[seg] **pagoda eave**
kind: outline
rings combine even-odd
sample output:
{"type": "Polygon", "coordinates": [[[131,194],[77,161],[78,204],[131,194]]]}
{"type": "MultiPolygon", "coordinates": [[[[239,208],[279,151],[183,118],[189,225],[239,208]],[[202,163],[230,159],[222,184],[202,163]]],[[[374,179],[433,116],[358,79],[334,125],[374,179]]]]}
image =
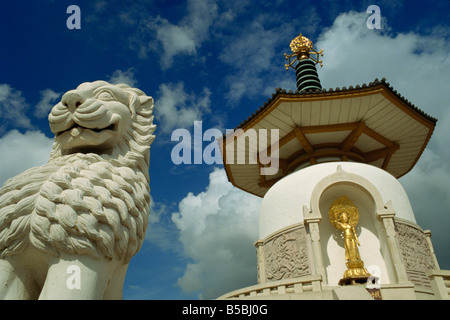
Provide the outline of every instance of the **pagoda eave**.
{"type": "MultiPolygon", "coordinates": [[[[300,168],[318,163],[333,161],[350,161],[366,163],[382,168],[397,178],[401,177],[411,170],[419,159],[431,136],[437,120],[427,115],[400,96],[383,79],[381,83],[377,80],[368,85],[332,90],[317,90],[306,92],[289,92],[279,89],[266,104],[237,128],[246,132],[250,129],[279,129],[278,149],[279,169],[275,175],[262,175],[260,169],[265,166],[260,163],[243,163],[226,157],[226,139],[222,140],[224,165],[230,182],[238,188],[258,196],[263,196],[272,185],[285,176],[300,168]]],[[[252,152],[258,147],[246,148],[246,156],[249,160],[252,152]]],[[[259,153],[273,149],[269,142],[266,150],[258,150],[259,153]]],[[[252,156],[259,159],[259,155],[252,156]]]]}

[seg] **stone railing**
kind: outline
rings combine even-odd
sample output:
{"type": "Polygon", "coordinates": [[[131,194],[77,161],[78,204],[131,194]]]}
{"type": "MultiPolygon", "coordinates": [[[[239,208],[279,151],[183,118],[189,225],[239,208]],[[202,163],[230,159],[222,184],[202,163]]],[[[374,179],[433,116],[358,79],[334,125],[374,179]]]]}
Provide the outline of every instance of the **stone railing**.
{"type": "Polygon", "coordinates": [[[223,295],[218,298],[218,300],[229,299],[253,299],[264,298],[269,296],[291,294],[300,294],[306,292],[319,292],[322,290],[321,285],[322,278],[319,274],[313,276],[309,275],[304,277],[286,279],[277,281],[272,281],[236,290],[223,295]]]}
{"type": "Polygon", "coordinates": [[[448,300],[450,299],[450,270],[430,270],[425,274],[430,278],[431,286],[437,299],[448,300]]]}

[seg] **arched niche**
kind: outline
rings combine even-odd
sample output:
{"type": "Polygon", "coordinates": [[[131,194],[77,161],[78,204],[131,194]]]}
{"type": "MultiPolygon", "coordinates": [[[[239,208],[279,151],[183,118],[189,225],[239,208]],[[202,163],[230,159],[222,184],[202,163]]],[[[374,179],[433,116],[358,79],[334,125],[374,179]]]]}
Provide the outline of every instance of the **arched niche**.
{"type": "Polygon", "coordinates": [[[326,282],[330,285],[337,285],[346,270],[345,255],[342,233],[331,225],[328,214],[331,203],[340,197],[344,195],[352,201],[359,210],[359,220],[356,230],[360,244],[359,251],[366,268],[373,275],[379,277],[379,284],[390,283],[393,271],[384,230],[381,224],[377,219],[376,213],[384,210],[382,197],[376,187],[369,181],[360,175],[346,172],[339,168],[337,172],[324,178],[316,185],[311,198],[311,212],[321,217],[320,225],[320,243],[326,277],[326,282]]]}

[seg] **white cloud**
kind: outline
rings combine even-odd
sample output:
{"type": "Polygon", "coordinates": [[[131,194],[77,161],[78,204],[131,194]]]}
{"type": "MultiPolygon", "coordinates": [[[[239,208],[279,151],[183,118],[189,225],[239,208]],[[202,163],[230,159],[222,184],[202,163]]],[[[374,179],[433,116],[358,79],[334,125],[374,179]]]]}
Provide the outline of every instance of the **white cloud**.
{"type": "MultiPolygon", "coordinates": [[[[366,25],[367,13],[349,12],[337,17],[332,27],[322,33],[316,45],[316,49],[324,48],[324,67],[318,69],[322,84],[324,88],[346,86],[371,82],[376,78],[386,78],[396,89],[415,103],[427,108],[429,112],[436,111],[434,103],[428,99],[436,96],[432,91],[443,87],[450,69],[450,59],[448,54],[450,46],[445,40],[434,35],[419,34],[411,32],[394,35],[390,34],[387,22],[383,23],[383,30],[368,29],[366,25]],[[417,92],[421,92],[420,96],[417,92]]],[[[448,90],[444,93],[448,95],[448,90]]]]}
{"type": "Polygon", "coordinates": [[[442,269],[450,269],[450,243],[448,233],[448,228],[450,224],[450,196],[449,198],[450,190],[449,184],[450,178],[450,166],[447,161],[443,160],[443,156],[428,147],[423,154],[421,159],[412,171],[400,179],[407,192],[413,208],[418,224],[424,229],[429,229],[432,234],[432,242],[439,264],[442,269]]]}
{"type": "MultiPolygon", "coordinates": [[[[35,129],[31,122],[32,120],[26,115],[30,107],[21,91],[13,88],[8,84],[0,84],[0,119],[3,119],[0,123],[0,134],[5,131],[6,123],[10,128],[31,129],[35,129]]],[[[38,118],[43,118],[47,117],[49,112],[61,94],[56,92],[48,88],[40,91],[41,100],[35,105],[33,115],[38,118]]]]}
{"type": "Polygon", "coordinates": [[[155,103],[157,106],[154,111],[159,123],[164,124],[159,128],[163,133],[168,133],[177,128],[186,128],[193,125],[194,121],[201,120],[203,115],[210,112],[210,99],[211,93],[208,88],[204,88],[202,94],[198,96],[194,94],[190,94],[186,93],[183,82],[180,82],[176,84],[161,84],[159,87],[159,97],[155,103]]]}
{"type": "Polygon", "coordinates": [[[200,298],[211,299],[216,298],[222,294],[249,285],[256,284],[256,250],[253,244],[257,239],[258,231],[258,215],[261,198],[242,192],[230,184],[223,169],[215,169],[210,175],[210,182],[205,191],[196,195],[189,193],[179,204],[178,212],[173,214],[172,219],[180,233],[180,240],[184,247],[185,254],[193,261],[187,265],[183,276],[178,279],[178,283],[185,292],[200,292],[200,298]]]}
{"type": "MultiPolygon", "coordinates": [[[[187,15],[182,18],[178,24],[173,24],[166,19],[159,17],[151,19],[147,23],[147,28],[151,31],[156,33],[156,38],[162,46],[163,52],[161,55],[161,65],[163,69],[170,68],[173,64],[174,57],[180,54],[183,54],[191,56],[196,54],[197,50],[207,38],[211,26],[217,15],[217,4],[213,1],[200,1],[192,0],[187,2],[187,15]]],[[[158,50],[158,47],[152,43],[140,54],[145,56],[145,51],[149,49],[158,50]]]]}
{"type": "Polygon", "coordinates": [[[165,251],[170,251],[175,254],[180,254],[180,242],[173,239],[178,236],[178,231],[174,224],[170,221],[172,205],[167,205],[163,203],[155,201],[153,197],[151,197],[150,208],[149,223],[145,238],[148,241],[159,248],[165,251]]]}
{"type": "Polygon", "coordinates": [[[159,25],[157,30],[156,37],[161,43],[163,47],[164,53],[161,57],[161,62],[164,69],[165,69],[171,66],[173,62],[173,57],[178,54],[192,55],[196,53],[196,42],[193,36],[192,31],[186,28],[170,24],[168,21],[164,21],[161,25],[159,25]]]}
{"type": "Polygon", "coordinates": [[[45,89],[45,90],[40,91],[41,99],[37,105],[36,104],[34,115],[39,118],[43,118],[47,117],[50,111],[61,95],[61,93],[56,92],[51,89],[45,89]]]}
{"type": "Polygon", "coordinates": [[[233,71],[228,74],[225,79],[228,90],[226,96],[231,105],[239,101],[245,96],[262,96],[267,93],[266,88],[271,87],[270,94],[274,92],[274,88],[280,86],[280,84],[287,75],[283,67],[284,61],[284,56],[277,51],[284,43],[285,39],[279,34],[295,34],[293,26],[285,23],[267,15],[262,15],[257,17],[246,27],[245,32],[242,32],[227,39],[219,56],[220,61],[231,67],[233,71]],[[268,20],[277,26],[273,28],[266,28],[268,20]]]}
{"type": "Polygon", "coordinates": [[[22,92],[13,88],[8,84],[0,84],[0,135],[5,131],[7,126],[15,127],[25,129],[32,129],[33,127],[30,120],[26,115],[26,111],[30,108],[25,98],[22,96],[22,92]]]}
{"type": "Polygon", "coordinates": [[[108,77],[107,81],[113,84],[118,84],[122,83],[127,84],[132,87],[134,87],[137,83],[137,81],[134,76],[135,70],[133,67],[131,67],[125,71],[119,70],[115,70],[112,74],[112,75],[108,77]]]}
{"type": "Polygon", "coordinates": [[[0,139],[0,148],[1,152],[0,163],[0,186],[2,186],[7,179],[17,175],[18,174],[29,168],[42,165],[48,162],[49,155],[53,144],[53,139],[46,137],[41,131],[28,131],[22,134],[15,130],[11,130],[0,139]]]}

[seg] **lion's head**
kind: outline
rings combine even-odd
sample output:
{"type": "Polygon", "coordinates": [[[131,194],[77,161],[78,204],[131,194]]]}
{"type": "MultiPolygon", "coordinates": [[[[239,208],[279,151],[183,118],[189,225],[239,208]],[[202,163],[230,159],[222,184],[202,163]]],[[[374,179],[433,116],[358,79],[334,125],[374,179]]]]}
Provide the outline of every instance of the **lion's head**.
{"type": "Polygon", "coordinates": [[[55,142],[50,159],[54,159],[65,155],[77,153],[95,153],[107,158],[112,157],[116,158],[120,155],[125,156],[131,152],[134,156],[143,155],[148,166],[148,149],[154,138],[153,133],[156,127],[153,123],[153,99],[140,90],[124,84],[114,85],[104,81],[82,83],[74,90],[69,91],[63,95],[61,101],[53,107],[48,117],[51,131],[55,134],[55,142]]]}

